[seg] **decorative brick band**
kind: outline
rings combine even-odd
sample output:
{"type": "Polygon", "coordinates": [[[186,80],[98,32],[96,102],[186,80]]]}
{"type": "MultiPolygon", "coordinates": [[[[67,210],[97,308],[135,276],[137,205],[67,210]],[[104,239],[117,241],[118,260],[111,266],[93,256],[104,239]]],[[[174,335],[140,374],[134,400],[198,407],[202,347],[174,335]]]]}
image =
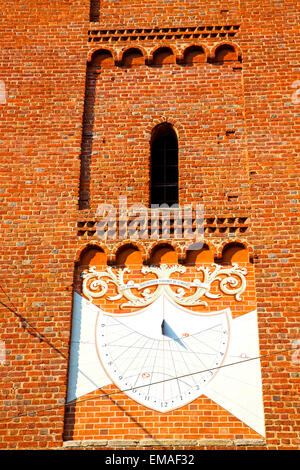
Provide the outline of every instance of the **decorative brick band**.
{"type": "Polygon", "coordinates": [[[155,439],[142,439],[140,440],[87,440],[65,441],[62,447],[66,449],[81,448],[87,449],[90,448],[115,449],[123,449],[136,448],[134,449],[165,448],[172,449],[185,448],[202,449],[214,447],[230,448],[247,447],[263,447],[267,444],[264,439],[201,439],[194,439],[163,439],[159,440],[155,439]]]}
{"type": "MultiPolygon", "coordinates": [[[[211,236],[222,236],[230,234],[232,235],[237,234],[244,234],[249,228],[249,218],[246,214],[242,216],[209,216],[204,218],[203,230],[205,234],[211,234],[211,236]]],[[[77,224],[77,234],[80,238],[89,239],[92,237],[96,237],[97,233],[97,225],[98,221],[94,219],[80,219],[77,224]]],[[[174,225],[174,220],[170,219],[170,237],[176,240],[176,229],[174,225]]],[[[159,236],[163,234],[163,219],[159,218],[157,226],[157,233],[154,234],[159,236]]],[[[148,238],[151,239],[151,226],[148,226],[148,238]]],[[[124,224],[132,222],[132,218],[129,218],[124,221],[124,224]]],[[[192,230],[196,229],[194,219],[192,225],[192,230]]],[[[120,219],[119,224],[119,229],[121,229],[122,222],[120,219]]]]}
{"type": "Polygon", "coordinates": [[[223,38],[234,37],[237,33],[239,31],[240,25],[217,25],[213,26],[204,26],[182,27],[157,28],[127,29],[109,29],[111,30],[93,29],[89,30],[88,35],[88,41],[93,43],[96,42],[119,42],[157,40],[192,39],[207,38],[223,38]]]}

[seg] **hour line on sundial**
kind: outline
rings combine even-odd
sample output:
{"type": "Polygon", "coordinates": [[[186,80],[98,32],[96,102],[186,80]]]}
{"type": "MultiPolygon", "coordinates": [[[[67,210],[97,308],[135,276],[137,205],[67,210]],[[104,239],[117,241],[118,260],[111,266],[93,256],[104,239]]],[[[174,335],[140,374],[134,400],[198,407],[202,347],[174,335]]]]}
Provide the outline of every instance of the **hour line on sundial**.
{"type": "Polygon", "coordinates": [[[98,339],[98,348],[100,360],[112,380],[121,390],[126,389],[127,395],[144,405],[161,412],[165,412],[178,407],[200,395],[206,384],[212,379],[216,372],[210,370],[221,364],[225,356],[228,338],[228,319],[225,311],[215,316],[206,316],[198,317],[187,312],[189,323],[186,316],[176,318],[167,312],[162,304],[162,309],[153,309],[153,315],[150,322],[145,321],[147,313],[122,315],[101,313],[98,323],[99,330],[98,339]],[[205,372],[197,372],[204,368],[205,372]],[[189,324],[188,335],[186,327],[189,324]]]}

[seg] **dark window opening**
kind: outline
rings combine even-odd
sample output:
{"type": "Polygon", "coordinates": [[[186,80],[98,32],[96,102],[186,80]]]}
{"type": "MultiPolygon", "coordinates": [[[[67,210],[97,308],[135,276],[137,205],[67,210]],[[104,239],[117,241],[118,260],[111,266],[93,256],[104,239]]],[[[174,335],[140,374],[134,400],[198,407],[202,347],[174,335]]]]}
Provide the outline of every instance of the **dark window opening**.
{"type": "Polygon", "coordinates": [[[99,22],[100,16],[100,0],[90,0],[90,22],[99,22]]]}
{"type": "Polygon", "coordinates": [[[176,134],[171,125],[167,124],[161,124],[155,128],[152,136],[151,147],[151,204],[166,204],[170,206],[179,203],[178,178],[178,142],[176,134]]]}

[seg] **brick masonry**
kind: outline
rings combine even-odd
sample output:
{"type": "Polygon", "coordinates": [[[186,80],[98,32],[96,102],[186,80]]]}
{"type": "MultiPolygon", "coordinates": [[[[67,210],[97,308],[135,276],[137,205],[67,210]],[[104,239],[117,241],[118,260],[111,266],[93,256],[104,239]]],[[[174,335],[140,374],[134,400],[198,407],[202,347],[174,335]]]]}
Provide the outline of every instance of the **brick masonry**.
{"type": "MultiPolygon", "coordinates": [[[[88,224],[95,222],[97,205],[102,202],[116,204],[119,193],[127,197],[128,203],[149,204],[149,142],[153,127],[163,121],[169,121],[178,132],[180,168],[180,203],[204,203],[206,220],[205,242],[212,248],[214,260],[221,261],[223,247],[230,242],[241,242],[249,249],[258,316],[261,354],[278,353],[261,361],[266,431],[265,442],[243,429],[223,436],[209,420],[205,436],[197,428],[183,437],[173,433],[171,437],[158,430],[152,438],[173,439],[169,447],[299,449],[299,361],[297,352],[281,353],[299,342],[299,183],[299,102],[297,91],[300,70],[296,59],[299,43],[297,2],[290,0],[228,1],[149,1],[132,3],[103,1],[100,6],[94,1],[17,1],[2,5],[1,26],[0,79],[5,86],[5,100],[1,89],[1,247],[0,262],[1,340],[5,346],[5,358],[1,367],[0,421],[0,448],[5,449],[67,448],[72,445],[102,447],[104,438],[106,448],[119,448],[121,439],[129,448],[160,447],[136,430],[119,434],[122,416],[113,423],[118,432],[107,438],[96,425],[89,424],[83,431],[78,427],[74,436],[67,433],[68,414],[65,409],[73,290],[78,288],[77,270],[81,252],[89,244],[98,244],[107,253],[108,261],[114,265],[120,241],[100,243],[88,224]],[[140,48],[143,58],[131,67],[124,60],[124,52],[131,47],[140,48]],[[160,46],[170,48],[173,53],[162,66],[155,66],[155,51],[160,46]],[[217,61],[217,48],[223,44],[233,45],[235,53],[225,61],[217,61]],[[185,63],[185,52],[192,45],[202,46],[197,63],[185,63]],[[112,57],[102,63],[100,49],[108,50],[112,57]]],[[[154,241],[148,240],[139,244],[145,263],[149,260],[154,241]]],[[[173,240],[180,262],[185,259],[186,241],[173,240]]],[[[209,405],[201,397],[195,407],[209,405]]]]}

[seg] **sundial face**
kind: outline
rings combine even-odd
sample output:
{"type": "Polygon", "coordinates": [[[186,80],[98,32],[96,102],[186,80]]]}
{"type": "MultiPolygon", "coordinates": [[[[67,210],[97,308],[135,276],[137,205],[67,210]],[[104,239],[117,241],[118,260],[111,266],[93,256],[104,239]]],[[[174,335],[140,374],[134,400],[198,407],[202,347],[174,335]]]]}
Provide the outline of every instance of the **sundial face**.
{"type": "Polygon", "coordinates": [[[100,310],[98,316],[96,327],[96,341],[98,356],[106,372],[113,382],[130,397],[144,406],[160,412],[167,412],[183,406],[200,396],[208,383],[215,377],[226,356],[230,332],[228,311],[224,310],[220,312],[205,314],[191,311],[174,303],[165,295],[161,295],[153,304],[137,312],[129,314],[110,314],[100,310]]]}
{"type": "Polygon", "coordinates": [[[142,266],[139,281],[131,279],[130,268],[116,269],[109,267],[100,271],[94,266],[83,272],[82,295],[74,293],[71,345],[68,390],[68,402],[112,384],[141,405],[161,413],[170,412],[186,405],[203,395],[261,435],[265,435],[260,362],[256,360],[259,356],[259,344],[257,311],[250,291],[245,304],[242,297],[247,285],[247,269],[235,263],[231,266],[214,264],[210,266],[199,266],[190,276],[179,276],[187,271],[183,265],[142,266]],[[233,317],[229,308],[220,311],[222,305],[227,305],[230,298],[242,303],[233,317]],[[114,314],[106,312],[98,305],[109,305],[110,310],[117,307],[119,313],[114,314]],[[211,311],[212,301],[217,311],[211,311]],[[122,313],[126,307],[132,313],[122,313]],[[218,289],[212,289],[213,283],[218,289]],[[223,302],[222,295],[227,295],[223,302]]]}

